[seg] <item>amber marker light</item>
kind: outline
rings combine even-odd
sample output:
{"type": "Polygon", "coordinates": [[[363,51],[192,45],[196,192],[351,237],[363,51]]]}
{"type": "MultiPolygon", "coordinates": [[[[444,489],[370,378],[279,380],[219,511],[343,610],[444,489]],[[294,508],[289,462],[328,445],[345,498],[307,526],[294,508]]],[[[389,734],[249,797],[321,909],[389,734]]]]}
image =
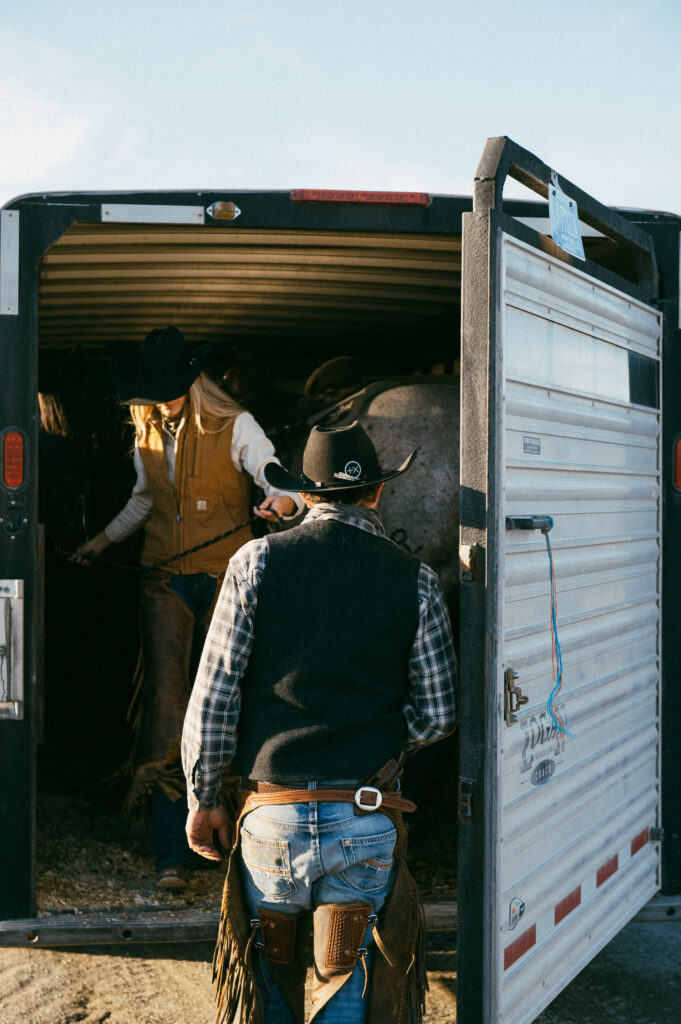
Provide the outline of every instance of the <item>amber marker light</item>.
{"type": "Polygon", "coordinates": [[[230,201],[220,201],[214,203],[207,208],[207,213],[213,220],[234,220],[239,216],[241,212],[238,206],[234,203],[230,201]]]}

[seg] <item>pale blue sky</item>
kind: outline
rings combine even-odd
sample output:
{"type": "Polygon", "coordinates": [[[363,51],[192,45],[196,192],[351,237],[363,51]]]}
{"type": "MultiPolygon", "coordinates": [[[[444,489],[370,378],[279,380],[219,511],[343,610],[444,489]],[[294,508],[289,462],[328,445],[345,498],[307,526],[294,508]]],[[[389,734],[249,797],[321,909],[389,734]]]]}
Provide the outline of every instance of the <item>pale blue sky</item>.
{"type": "Polygon", "coordinates": [[[505,133],[606,204],[681,211],[681,111],[679,83],[680,0],[574,0],[552,3],[523,0],[199,0],[5,0],[0,9],[0,205],[20,193],[40,191],[321,187],[412,190],[468,194],[485,138],[505,133]]]}

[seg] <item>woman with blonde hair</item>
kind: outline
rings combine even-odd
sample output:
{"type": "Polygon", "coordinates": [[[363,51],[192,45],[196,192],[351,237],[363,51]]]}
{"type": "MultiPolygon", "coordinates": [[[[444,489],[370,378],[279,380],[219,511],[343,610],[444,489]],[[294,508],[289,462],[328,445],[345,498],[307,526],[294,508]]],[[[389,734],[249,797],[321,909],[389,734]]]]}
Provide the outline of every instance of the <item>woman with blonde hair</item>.
{"type": "Polygon", "coordinates": [[[83,564],[144,526],[146,536],[140,562],[147,567],[140,584],[140,630],[143,672],[130,804],[137,802],[146,792],[152,792],[152,827],[159,889],[183,889],[196,859],[187,844],[184,829],[187,811],[179,747],[184,716],[192,686],[191,673],[206,634],[229,558],[253,536],[249,525],[193,553],[182,553],[248,521],[251,478],[267,495],[253,513],[265,519],[295,515],[302,505],[266,483],[263,466],[276,459],[272,444],[254,418],[218,387],[201,369],[207,349],[193,355],[180,329],[168,327],[150,332],[132,362],[120,369],[118,390],[121,401],[130,405],[135,432],[134,466],[138,475],[131,497],[120,513],[96,536],[79,547],[72,558],[83,564]]]}

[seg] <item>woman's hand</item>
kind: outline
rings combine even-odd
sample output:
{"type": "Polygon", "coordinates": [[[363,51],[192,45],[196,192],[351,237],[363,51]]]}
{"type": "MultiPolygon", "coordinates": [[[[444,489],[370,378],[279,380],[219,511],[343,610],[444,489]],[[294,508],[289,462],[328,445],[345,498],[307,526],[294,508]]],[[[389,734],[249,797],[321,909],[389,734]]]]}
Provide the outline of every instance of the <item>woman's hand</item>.
{"type": "Polygon", "coordinates": [[[69,560],[81,565],[90,565],[93,557],[99,556],[111,542],[103,530],[93,538],[81,544],[71,556],[69,556],[69,560]]]}
{"type": "Polygon", "coordinates": [[[271,495],[266,497],[259,507],[254,507],[253,511],[258,516],[272,521],[276,521],[277,517],[284,517],[292,515],[296,510],[297,506],[291,497],[283,495],[271,495]]]}

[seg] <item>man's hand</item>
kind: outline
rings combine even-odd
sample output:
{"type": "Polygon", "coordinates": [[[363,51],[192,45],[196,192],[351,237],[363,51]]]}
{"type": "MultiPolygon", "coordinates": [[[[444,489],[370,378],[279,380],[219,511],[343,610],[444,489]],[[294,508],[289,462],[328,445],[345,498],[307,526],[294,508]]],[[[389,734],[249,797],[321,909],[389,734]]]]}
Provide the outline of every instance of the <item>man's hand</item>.
{"type": "Polygon", "coordinates": [[[227,814],[224,806],[208,810],[190,811],[188,817],[186,825],[186,833],[189,846],[195,852],[205,858],[216,861],[221,861],[221,853],[216,846],[213,833],[217,831],[220,842],[227,851],[230,847],[230,839],[227,814]]]}
{"type": "Polygon", "coordinates": [[[275,512],[280,517],[284,517],[292,515],[296,510],[297,506],[292,498],[284,495],[268,495],[258,507],[254,507],[255,514],[262,518],[276,521],[276,516],[271,513],[275,512]]]}

